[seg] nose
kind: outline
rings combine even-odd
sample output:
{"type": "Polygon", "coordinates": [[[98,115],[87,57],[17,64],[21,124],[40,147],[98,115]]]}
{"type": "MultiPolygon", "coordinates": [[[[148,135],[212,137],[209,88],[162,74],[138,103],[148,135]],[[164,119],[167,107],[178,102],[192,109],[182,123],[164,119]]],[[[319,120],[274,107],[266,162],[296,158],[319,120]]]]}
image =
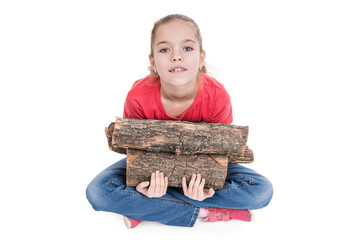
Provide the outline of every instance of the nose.
{"type": "Polygon", "coordinates": [[[180,54],[176,52],[177,53],[174,53],[171,60],[173,61],[171,62],[182,61],[182,58],[180,54]]]}

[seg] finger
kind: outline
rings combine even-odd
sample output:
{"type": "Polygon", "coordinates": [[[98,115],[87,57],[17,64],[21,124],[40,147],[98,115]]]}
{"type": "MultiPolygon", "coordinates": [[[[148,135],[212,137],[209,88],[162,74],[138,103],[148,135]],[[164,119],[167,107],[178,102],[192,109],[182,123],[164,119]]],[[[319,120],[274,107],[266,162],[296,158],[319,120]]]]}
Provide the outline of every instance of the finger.
{"type": "Polygon", "coordinates": [[[200,185],[199,186],[198,191],[203,193],[204,191],[205,180],[204,177],[201,181],[200,185]]]}
{"type": "Polygon", "coordinates": [[[202,201],[206,198],[204,188],[205,183],[205,179],[202,179],[198,189],[198,200],[201,201],[202,201]]]}
{"type": "Polygon", "coordinates": [[[201,180],[201,174],[197,174],[196,181],[195,180],[194,186],[196,189],[196,191],[199,187],[201,180]]]}
{"type": "Polygon", "coordinates": [[[199,187],[201,179],[201,175],[200,174],[196,174],[196,179],[193,186],[192,195],[191,194],[192,198],[197,199],[197,198],[199,195],[199,187]]]}
{"type": "Polygon", "coordinates": [[[148,191],[152,193],[153,193],[155,189],[155,173],[152,173],[151,176],[151,180],[150,185],[148,191]]]}
{"type": "Polygon", "coordinates": [[[164,194],[166,194],[168,186],[168,178],[166,175],[165,180],[165,185],[164,190],[164,194]]]}
{"type": "Polygon", "coordinates": [[[155,174],[155,193],[159,193],[161,189],[160,180],[160,172],[157,170],[155,174]]]}
{"type": "Polygon", "coordinates": [[[193,191],[194,181],[195,183],[196,174],[193,174],[189,183],[188,190],[190,193],[193,191]]]}
{"type": "Polygon", "coordinates": [[[163,194],[164,193],[165,183],[164,174],[162,171],[160,174],[160,193],[163,194]]]}
{"type": "Polygon", "coordinates": [[[188,191],[186,182],[186,178],[184,176],[182,179],[182,184],[184,195],[187,196],[187,191],[188,191]]]}

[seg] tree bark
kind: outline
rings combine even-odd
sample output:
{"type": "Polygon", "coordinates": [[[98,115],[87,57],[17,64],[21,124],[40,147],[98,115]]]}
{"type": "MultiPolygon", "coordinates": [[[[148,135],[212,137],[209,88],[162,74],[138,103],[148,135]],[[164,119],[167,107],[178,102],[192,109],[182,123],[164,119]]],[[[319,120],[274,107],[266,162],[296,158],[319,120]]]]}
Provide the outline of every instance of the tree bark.
{"type": "Polygon", "coordinates": [[[165,173],[163,174],[168,177],[168,186],[173,187],[182,187],[182,177],[185,176],[188,184],[193,173],[200,173],[205,180],[205,188],[223,189],[222,188],[226,178],[227,172],[228,157],[221,155],[208,155],[204,154],[188,155],[180,155],[172,153],[159,152],[159,153],[140,150],[128,149],[127,152],[127,169],[126,180],[127,186],[135,186],[139,183],[145,181],[149,181],[152,175],[150,174],[158,170],[165,173]]]}
{"type": "Polygon", "coordinates": [[[247,146],[246,147],[244,153],[243,153],[240,155],[229,155],[229,163],[252,163],[254,160],[254,155],[252,150],[247,146]]]}
{"type": "MultiPolygon", "coordinates": [[[[229,156],[229,160],[228,158],[229,163],[250,163],[254,161],[254,155],[252,150],[247,146],[246,146],[244,151],[240,154],[228,154],[229,156]]],[[[113,145],[113,134],[115,123],[116,122],[112,122],[106,129],[105,127],[105,132],[107,137],[108,143],[110,150],[117,152],[121,154],[127,154],[127,148],[125,147],[121,147],[117,146],[123,144],[117,144],[113,145]]]]}
{"type": "Polygon", "coordinates": [[[187,122],[156,120],[128,119],[122,119],[118,118],[115,123],[112,135],[112,146],[116,148],[127,148],[151,151],[156,152],[170,152],[178,154],[211,154],[240,155],[244,153],[248,134],[248,127],[231,125],[187,122]]]}

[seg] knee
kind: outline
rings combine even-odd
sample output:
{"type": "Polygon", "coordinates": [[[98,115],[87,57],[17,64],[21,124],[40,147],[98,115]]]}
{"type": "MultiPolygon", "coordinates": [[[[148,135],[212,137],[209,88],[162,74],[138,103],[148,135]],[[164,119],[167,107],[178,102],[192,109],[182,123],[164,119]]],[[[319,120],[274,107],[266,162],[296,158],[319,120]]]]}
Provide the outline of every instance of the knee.
{"type": "Polygon", "coordinates": [[[98,174],[88,185],[86,189],[86,196],[89,202],[95,210],[102,211],[109,211],[112,205],[117,203],[123,198],[125,185],[126,173],[126,159],[122,159],[107,168],[98,174]]]}
{"type": "Polygon", "coordinates": [[[265,207],[269,204],[272,198],[273,194],[273,188],[272,184],[267,178],[263,177],[262,181],[257,185],[257,193],[254,199],[254,209],[257,209],[265,207]]]}
{"type": "Polygon", "coordinates": [[[86,189],[86,195],[87,199],[93,208],[93,209],[98,211],[101,210],[101,206],[102,198],[100,193],[101,191],[101,189],[98,183],[97,183],[94,178],[89,184],[86,189]]]}
{"type": "Polygon", "coordinates": [[[98,176],[93,179],[89,184],[86,189],[86,196],[93,209],[97,211],[107,211],[108,203],[110,199],[109,197],[113,191],[111,184],[112,181],[108,179],[102,177],[98,175],[98,176]]]}

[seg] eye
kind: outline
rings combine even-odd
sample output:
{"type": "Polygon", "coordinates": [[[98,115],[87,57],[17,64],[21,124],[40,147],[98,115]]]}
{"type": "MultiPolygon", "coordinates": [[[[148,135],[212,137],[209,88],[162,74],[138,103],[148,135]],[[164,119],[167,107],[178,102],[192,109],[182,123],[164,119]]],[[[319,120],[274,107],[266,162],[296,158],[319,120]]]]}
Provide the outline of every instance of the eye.
{"type": "Polygon", "coordinates": [[[165,48],[164,48],[159,51],[162,53],[170,52],[169,51],[169,49],[165,48]]]}
{"type": "Polygon", "coordinates": [[[192,51],[194,49],[190,47],[185,47],[184,50],[187,51],[192,51]]]}

